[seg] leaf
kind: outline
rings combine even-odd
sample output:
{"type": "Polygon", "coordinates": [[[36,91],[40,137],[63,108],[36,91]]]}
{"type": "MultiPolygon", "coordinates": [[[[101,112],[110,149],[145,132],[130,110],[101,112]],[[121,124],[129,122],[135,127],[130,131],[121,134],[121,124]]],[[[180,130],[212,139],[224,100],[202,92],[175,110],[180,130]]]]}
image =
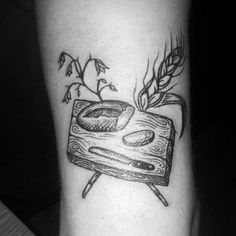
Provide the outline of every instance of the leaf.
{"type": "Polygon", "coordinates": [[[159,82],[159,88],[160,90],[168,86],[171,80],[171,77],[167,75],[167,76],[162,77],[159,82]]]}
{"type": "Polygon", "coordinates": [[[147,91],[145,87],[143,87],[139,92],[137,96],[137,103],[139,110],[144,111],[145,106],[147,108],[148,106],[146,105],[147,101],[145,100],[148,100],[147,91]],[[146,101],[143,101],[144,100],[146,101]]]}
{"type": "Polygon", "coordinates": [[[105,84],[108,82],[104,79],[101,79],[100,81],[105,84]]]}
{"type": "Polygon", "coordinates": [[[97,63],[101,66],[100,67],[106,68],[104,69],[108,69],[110,68],[106,66],[101,60],[97,59],[96,58],[97,63]]]}
{"type": "Polygon", "coordinates": [[[166,65],[165,61],[163,61],[160,66],[159,69],[160,72],[159,73],[161,77],[165,76],[167,68],[166,69],[166,65]]]}
{"type": "Polygon", "coordinates": [[[176,55],[173,59],[173,63],[175,64],[179,64],[182,59],[181,57],[177,56],[176,55]]]}
{"type": "Polygon", "coordinates": [[[97,64],[95,60],[95,68],[97,72],[97,77],[100,73],[100,69],[98,65],[98,62],[97,64]]]}
{"type": "Polygon", "coordinates": [[[149,107],[153,107],[160,102],[163,96],[163,93],[156,93],[152,95],[149,99],[149,107]]]}
{"type": "Polygon", "coordinates": [[[146,93],[143,93],[141,97],[141,102],[140,106],[141,104],[141,108],[144,112],[148,107],[149,103],[148,102],[148,97],[146,93]]]}
{"type": "Polygon", "coordinates": [[[71,99],[71,92],[69,91],[67,91],[62,101],[63,102],[67,104],[68,104],[71,99]]]}
{"type": "Polygon", "coordinates": [[[157,92],[158,90],[158,86],[157,79],[156,76],[153,80],[149,80],[145,86],[145,90],[149,90],[148,91],[149,94],[153,94],[157,92]]]}
{"type": "Polygon", "coordinates": [[[110,90],[115,91],[117,91],[116,87],[114,85],[110,84],[109,86],[110,90]]]}
{"type": "Polygon", "coordinates": [[[70,90],[67,94],[67,97],[70,101],[71,97],[71,93],[70,90]]]}
{"type": "Polygon", "coordinates": [[[175,64],[172,64],[168,66],[168,73],[167,74],[169,75],[173,74],[177,67],[175,64]]]}
{"type": "Polygon", "coordinates": [[[155,105],[155,107],[159,107],[169,105],[179,105],[181,109],[182,117],[182,126],[180,136],[179,138],[181,138],[183,134],[185,128],[186,122],[186,103],[184,99],[180,96],[176,94],[172,93],[166,93],[162,94],[164,95],[159,103],[155,105]]]}
{"type": "Polygon", "coordinates": [[[104,73],[105,73],[107,68],[108,69],[110,68],[106,66],[101,60],[97,59],[96,58],[94,62],[95,64],[95,68],[97,72],[97,77],[101,72],[104,73]]]}

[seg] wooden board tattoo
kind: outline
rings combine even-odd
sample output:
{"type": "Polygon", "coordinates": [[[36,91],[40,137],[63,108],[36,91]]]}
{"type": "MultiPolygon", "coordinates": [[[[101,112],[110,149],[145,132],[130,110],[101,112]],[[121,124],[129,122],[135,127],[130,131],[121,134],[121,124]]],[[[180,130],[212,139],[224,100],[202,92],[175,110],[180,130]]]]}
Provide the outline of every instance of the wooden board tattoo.
{"type": "Polygon", "coordinates": [[[149,108],[156,108],[157,113],[160,106],[178,105],[182,113],[182,127],[178,138],[182,137],[186,121],[186,104],[184,100],[180,95],[170,92],[176,85],[175,78],[182,74],[185,56],[183,36],[181,35],[174,40],[171,38],[168,46],[164,47],[164,52],[157,69],[157,63],[159,56],[156,57],[152,65],[152,76],[148,79],[146,78],[149,70],[149,59],[147,64],[147,68],[142,81],[143,86],[138,92],[135,87],[133,92],[134,104],[130,104],[125,101],[117,100],[107,100],[103,98],[101,93],[105,88],[115,92],[117,88],[110,82],[103,78],[99,78],[99,75],[109,69],[102,60],[90,56],[83,66],[78,59],[65,52],[61,53],[58,61],[60,69],[65,68],[66,76],[76,75],[78,82],[72,83],[68,86],[64,97],[63,102],[67,104],[72,100],[72,93],[77,92],[78,99],[74,99],[68,140],[67,155],[71,163],[81,167],[95,172],[85,187],[82,196],[84,199],[92,187],[101,174],[109,175],[121,179],[140,182],[146,184],[161,201],[166,206],[168,206],[168,202],[155,186],[157,185],[168,186],[171,172],[172,161],[175,142],[176,131],[172,119],[159,114],[149,112],[149,108]],[[96,90],[91,89],[86,83],[84,78],[87,67],[91,63],[93,63],[98,77],[96,86],[96,90]],[[98,101],[86,100],[80,99],[81,91],[82,86],[98,97],[98,101]]]}

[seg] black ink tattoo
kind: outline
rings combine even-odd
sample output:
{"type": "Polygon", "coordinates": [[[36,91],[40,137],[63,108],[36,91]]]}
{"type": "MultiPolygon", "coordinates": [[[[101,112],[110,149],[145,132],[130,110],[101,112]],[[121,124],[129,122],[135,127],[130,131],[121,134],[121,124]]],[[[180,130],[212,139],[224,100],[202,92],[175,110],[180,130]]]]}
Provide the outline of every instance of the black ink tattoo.
{"type": "Polygon", "coordinates": [[[164,51],[164,55],[157,70],[156,69],[156,65],[159,58],[159,52],[154,61],[152,68],[152,75],[150,79],[145,83],[149,68],[149,61],[148,59],[146,71],[144,75],[143,82],[143,88],[139,92],[137,97],[135,97],[136,87],[134,91],[134,99],[136,107],[141,111],[145,111],[150,108],[156,108],[167,105],[180,105],[182,113],[182,127],[180,135],[180,139],[182,137],[186,121],[186,104],[183,98],[176,94],[168,92],[173,89],[177,85],[171,83],[173,79],[179,76],[183,72],[184,68],[185,57],[184,46],[184,41],[181,33],[181,36],[175,40],[176,45],[175,46],[171,35],[170,43],[170,47],[169,51],[166,44],[164,51]]]}
{"type": "Polygon", "coordinates": [[[73,85],[79,98],[80,96],[80,86],[83,86],[96,95],[99,101],[92,101],[79,99],[75,99],[72,112],[67,152],[68,159],[76,165],[95,172],[83,191],[82,196],[84,199],[101,174],[109,175],[121,179],[145,183],[161,201],[164,206],[168,206],[168,202],[156,187],[156,185],[168,186],[170,177],[176,132],[172,120],[161,115],[152,113],[147,110],[150,108],[156,108],[169,105],[177,105],[181,107],[182,115],[182,126],[180,134],[180,138],[182,137],[186,121],[186,105],[184,99],[179,95],[169,92],[177,84],[172,84],[173,79],[178,77],[182,73],[185,58],[183,37],[181,36],[174,41],[171,36],[169,49],[165,46],[164,55],[160,62],[157,71],[156,69],[159,56],[156,57],[152,67],[152,77],[146,82],[149,68],[149,60],[143,80],[143,86],[136,96],[136,87],[133,94],[135,107],[124,101],[110,100],[103,100],[101,93],[103,89],[108,88],[112,91],[117,91],[116,87],[103,78],[98,78],[97,83],[96,90],[92,90],[85,82],[84,78],[86,69],[89,63],[93,62],[98,76],[109,68],[99,59],[89,56],[83,67],[78,58],[74,58],[69,54],[65,52],[60,53],[59,64],[60,69],[65,66],[66,70],[66,76],[70,76],[74,73],[79,82],[69,84],[63,100],[67,104],[72,98],[71,91],[73,85]]]}
{"type": "Polygon", "coordinates": [[[80,62],[78,57],[74,58],[69,54],[65,52],[62,52],[59,57],[58,63],[60,69],[63,67],[66,62],[66,58],[68,58],[69,63],[67,64],[66,69],[66,73],[65,75],[69,77],[75,72],[75,74],[77,81],[78,82],[72,83],[68,86],[65,94],[62,102],[65,102],[67,105],[72,98],[71,92],[72,88],[72,87],[76,87],[75,89],[79,98],[80,94],[80,87],[84,87],[89,91],[96,95],[101,102],[103,100],[101,94],[101,93],[105,88],[109,88],[112,91],[117,91],[116,87],[110,83],[108,84],[107,80],[103,78],[98,78],[97,83],[96,90],[92,90],[85,82],[85,73],[89,63],[94,63],[96,69],[97,75],[97,77],[101,73],[105,73],[106,70],[109,69],[102,61],[96,58],[94,58],[90,55],[88,59],[85,63],[83,67],[82,66],[80,62]]]}
{"type": "Polygon", "coordinates": [[[117,101],[110,101],[106,100],[108,101],[103,101],[98,103],[94,103],[89,106],[85,107],[78,115],[77,118],[77,122],[80,127],[86,130],[94,132],[113,132],[118,131],[122,129],[126,126],[134,112],[134,108],[130,105],[128,103],[117,101]]]}
{"type": "Polygon", "coordinates": [[[126,135],[122,138],[123,143],[128,146],[138,147],[146,145],[150,143],[154,140],[155,134],[152,130],[140,130],[142,131],[137,131],[130,133],[126,135]]]}

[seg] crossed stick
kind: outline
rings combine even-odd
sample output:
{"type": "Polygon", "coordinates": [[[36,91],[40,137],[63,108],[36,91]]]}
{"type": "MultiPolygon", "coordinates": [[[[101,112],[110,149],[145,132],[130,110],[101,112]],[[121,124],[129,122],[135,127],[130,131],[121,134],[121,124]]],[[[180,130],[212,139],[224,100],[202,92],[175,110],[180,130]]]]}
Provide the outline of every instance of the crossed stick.
{"type": "MultiPolygon", "coordinates": [[[[96,171],[92,177],[90,179],[84,189],[82,193],[82,198],[85,198],[88,193],[91,189],[97,180],[101,175],[101,172],[96,171]]],[[[150,183],[146,183],[146,184],[153,192],[159,199],[163,204],[166,208],[169,205],[167,201],[164,197],[156,187],[154,184],[150,183]]]]}

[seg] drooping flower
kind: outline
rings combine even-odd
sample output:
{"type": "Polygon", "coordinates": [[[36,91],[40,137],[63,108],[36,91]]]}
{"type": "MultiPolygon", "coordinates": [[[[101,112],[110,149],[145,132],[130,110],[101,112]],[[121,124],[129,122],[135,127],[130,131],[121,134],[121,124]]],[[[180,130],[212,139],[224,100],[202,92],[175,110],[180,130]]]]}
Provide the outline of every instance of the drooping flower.
{"type": "Polygon", "coordinates": [[[59,57],[58,64],[59,64],[59,68],[60,70],[63,66],[65,62],[65,56],[63,52],[62,52],[59,57]]]}

